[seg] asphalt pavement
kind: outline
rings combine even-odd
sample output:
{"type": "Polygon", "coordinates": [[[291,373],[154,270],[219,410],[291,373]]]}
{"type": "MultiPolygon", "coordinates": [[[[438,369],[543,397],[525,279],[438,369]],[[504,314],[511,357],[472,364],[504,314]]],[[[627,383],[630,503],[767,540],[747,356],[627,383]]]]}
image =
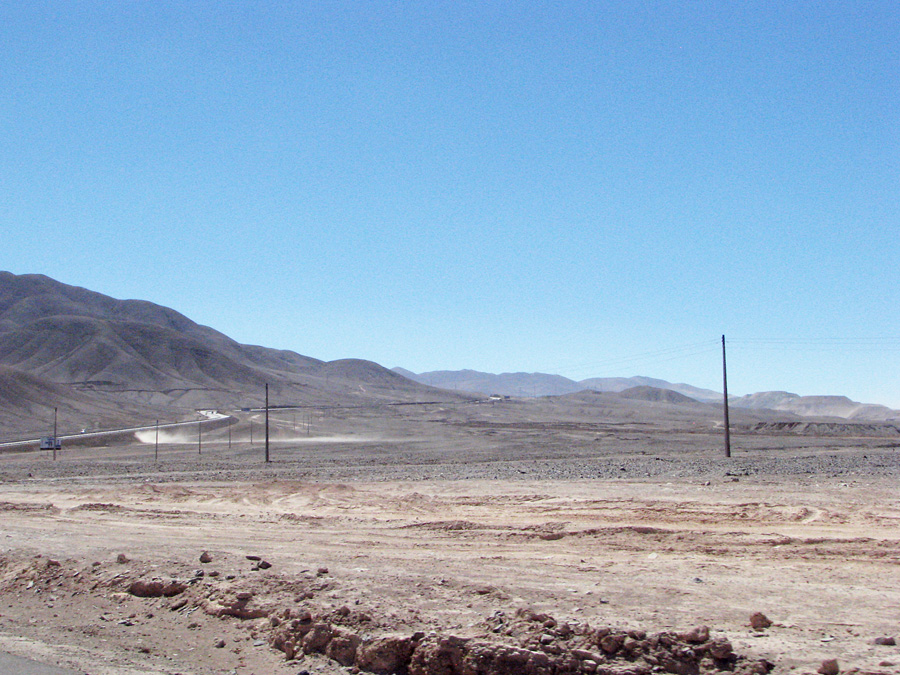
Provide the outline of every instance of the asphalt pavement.
{"type": "Polygon", "coordinates": [[[0,674],[5,675],[85,675],[84,671],[77,671],[44,664],[8,654],[4,652],[0,652],[0,674]]]}

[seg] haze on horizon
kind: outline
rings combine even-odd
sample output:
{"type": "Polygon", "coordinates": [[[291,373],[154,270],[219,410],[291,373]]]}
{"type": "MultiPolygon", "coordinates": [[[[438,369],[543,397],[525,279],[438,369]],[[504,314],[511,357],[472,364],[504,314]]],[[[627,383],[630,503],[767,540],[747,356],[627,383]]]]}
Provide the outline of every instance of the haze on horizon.
{"type": "Polygon", "coordinates": [[[642,375],[718,390],[721,386],[720,334],[729,340],[729,392],[739,394],[778,389],[805,395],[836,394],[900,409],[897,250],[900,203],[900,103],[900,8],[892,2],[790,6],[669,2],[641,6],[627,3],[327,3],[243,7],[207,2],[123,6],[86,2],[0,6],[0,26],[6,57],[0,65],[1,270],[41,274],[119,298],[139,298],[171,307],[242,342],[288,349],[321,359],[363,358],[417,372],[468,368],[490,372],[548,372],[576,379],[642,375]]]}

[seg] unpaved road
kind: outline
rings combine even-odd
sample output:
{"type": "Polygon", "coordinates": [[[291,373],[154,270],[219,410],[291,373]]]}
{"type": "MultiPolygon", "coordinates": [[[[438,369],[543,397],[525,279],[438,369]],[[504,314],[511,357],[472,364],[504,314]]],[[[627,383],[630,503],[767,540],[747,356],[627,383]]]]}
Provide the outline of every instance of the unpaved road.
{"type": "Polygon", "coordinates": [[[900,669],[900,647],[872,645],[873,638],[900,634],[900,495],[892,480],[880,478],[845,480],[812,476],[800,481],[765,477],[667,481],[451,481],[353,482],[276,481],[239,483],[98,481],[95,485],[65,481],[18,481],[0,485],[2,532],[0,539],[0,649],[92,673],[250,673],[347,672],[321,656],[290,662],[264,642],[268,619],[242,620],[172,610],[173,598],[133,598],[116,581],[150,575],[188,578],[196,568],[220,573],[215,581],[259,594],[286,582],[312,594],[298,603],[324,612],[345,607],[371,616],[373,631],[437,631],[463,635],[479,633],[488,617],[527,606],[566,621],[657,631],[687,629],[704,623],[731,640],[737,652],[775,662],[777,672],[814,673],[824,659],[837,657],[844,669],[889,673],[900,669]],[[775,623],[760,633],[749,630],[749,616],[760,610],[775,623]],[[256,571],[246,555],[259,555],[273,567],[256,571]],[[202,551],[211,553],[212,563],[198,562],[202,551]]]}

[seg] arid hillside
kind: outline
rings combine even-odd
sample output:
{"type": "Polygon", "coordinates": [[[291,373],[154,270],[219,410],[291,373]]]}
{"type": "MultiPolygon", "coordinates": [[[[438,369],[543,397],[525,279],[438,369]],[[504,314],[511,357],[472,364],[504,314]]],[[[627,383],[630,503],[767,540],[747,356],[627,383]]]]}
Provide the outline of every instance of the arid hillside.
{"type": "Polygon", "coordinates": [[[1,436],[10,437],[39,427],[44,432],[55,407],[64,425],[96,428],[115,420],[148,421],[160,416],[172,418],[205,408],[260,406],[264,400],[264,387],[268,383],[272,405],[324,405],[471,399],[422,385],[371,362],[355,359],[325,362],[288,351],[240,344],[214,329],[199,325],[175,311],[146,301],[116,299],[81,288],[66,285],[42,275],[17,275],[1,272],[0,281],[0,383],[5,394],[1,436]]]}

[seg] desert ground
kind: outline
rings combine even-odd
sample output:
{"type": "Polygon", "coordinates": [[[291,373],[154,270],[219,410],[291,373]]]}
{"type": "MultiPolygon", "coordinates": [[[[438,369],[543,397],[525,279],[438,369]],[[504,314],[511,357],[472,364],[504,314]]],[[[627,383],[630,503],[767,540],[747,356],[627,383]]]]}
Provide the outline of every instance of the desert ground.
{"type": "Polygon", "coordinates": [[[158,453],[154,435],[115,440],[105,447],[65,445],[54,462],[48,451],[0,452],[0,650],[93,675],[398,672],[425,673],[576,672],[595,673],[815,673],[833,658],[841,672],[900,673],[900,648],[889,643],[900,634],[900,440],[833,426],[830,435],[775,433],[737,415],[732,458],[724,457],[720,424],[693,416],[646,419],[639,415],[565,408],[551,402],[507,402],[491,405],[273,411],[270,462],[265,464],[261,412],[234,413],[236,424],[195,435],[190,429],[161,436],[158,453]]]}

